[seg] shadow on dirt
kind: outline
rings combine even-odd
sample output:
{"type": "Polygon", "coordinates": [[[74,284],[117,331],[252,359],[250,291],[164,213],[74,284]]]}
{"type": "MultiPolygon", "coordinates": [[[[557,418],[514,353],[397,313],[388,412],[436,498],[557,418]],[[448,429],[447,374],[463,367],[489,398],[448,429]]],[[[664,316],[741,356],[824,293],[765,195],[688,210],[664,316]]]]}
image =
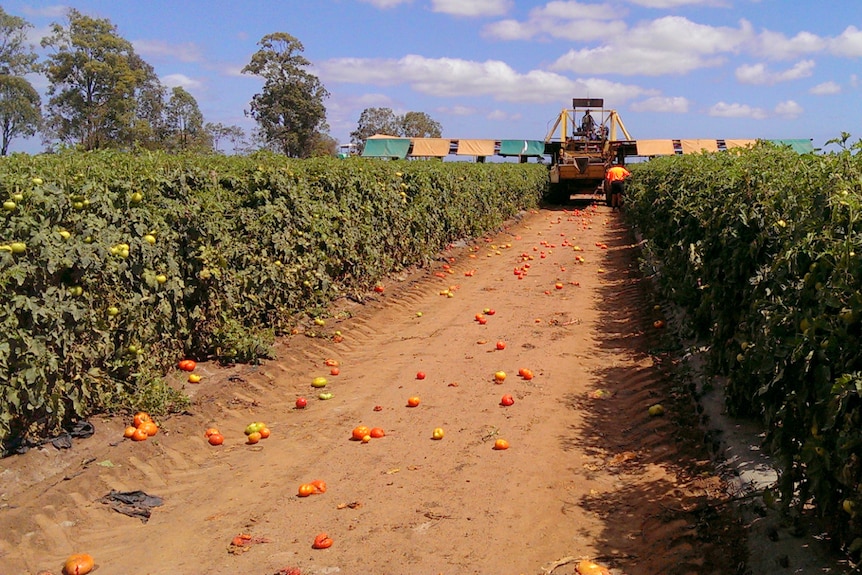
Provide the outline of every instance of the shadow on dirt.
{"type": "Polygon", "coordinates": [[[712,463],[714,444],[699,426],[698,408],[686,383],[675,381],[671,338],[665,336],[660,311],[654,308],[653,295],[638,268],[638,248],[632,234],[613,216],[608,217],[608,240],[602,263],[605,272],[597,306],[600,312],[595,334],[597,348],[613,359],[592,374],[597,387],[584,396],[569,395],[566,402],[583,416],[583,423],[560,439],[565,449],[576,442],[591,455],[584,468],[615,476],[617,487],[604,493],[594,490],[577,504],[602,519],[605,526],[598,546],[608,551],[602,559],[606,564],[628,575],[655,574],[747,574],[745,530],[712,463]]]}

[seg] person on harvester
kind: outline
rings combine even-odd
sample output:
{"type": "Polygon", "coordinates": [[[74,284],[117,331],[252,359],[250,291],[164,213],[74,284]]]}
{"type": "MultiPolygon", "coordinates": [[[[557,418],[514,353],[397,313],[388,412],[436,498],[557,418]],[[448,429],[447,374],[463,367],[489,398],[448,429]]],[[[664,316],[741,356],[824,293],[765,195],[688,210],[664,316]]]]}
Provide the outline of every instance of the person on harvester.
{"type": "Polygon", "coordinates": [[[605,178],[608,185],[610,185],[612,212],[621,209],[622,196],[625,190],[625,180],[632,175],[622,164],[615,164],[606,171],[605,178]]]}

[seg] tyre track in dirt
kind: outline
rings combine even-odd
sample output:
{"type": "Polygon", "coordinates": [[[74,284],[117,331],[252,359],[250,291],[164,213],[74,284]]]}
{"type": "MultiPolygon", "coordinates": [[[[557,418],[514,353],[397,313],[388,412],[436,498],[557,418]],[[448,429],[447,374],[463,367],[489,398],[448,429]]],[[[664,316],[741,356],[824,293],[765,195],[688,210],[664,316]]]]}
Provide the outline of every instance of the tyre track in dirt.
{"type": "MultiPolygon", "coordinates": [[[[361,303],[345,300],[334,306],[320,337],[291,336],[278,341],[275,359],[260,366],[199,366],[203,384],[185,386],[195,400],[188,414],[165,417],[157,439],[138,444],[119,440],[125,423],[119,417],[96,421],[97,434],[63,453],[48,448],[5,460],[0,479],[0,562],[13,574],[55,568],[73,551],[93,553],[101,573],[199,574],[221,572],[267,575],[290,564],[305,573],[538,573],[564,556],[598,557],[621,574],[731,573],[741,558],[740,535],[703,448],[692,404],[676,387],[660,352],[661,332],[651,326],[657,316],[637,268],[637,248],[616,215],[602,205],[583,210],[544,210],[524,215],[494,237],[445,251],[429,268],[407,271],[361,303]],[[141,489],[165,499],[147,523],[115,513],[96,500],[110,490],[141,489]],[[309,384],[313,377],[327,374],[326,357],[341,361],[341,374],[329,378],[333,400],[319,401],[309,384]],[[242,445],[242,428],[254,420],[267,421],[274,435],[256,446],[242,445]],[[365,444],[349,441],[350,429],[359,424],[384,427],[388,436],[365,444]],[[231,538],[242,531],[267,540],[236,556],[226,552],[231,538]],[[296,486],[316,478],[325,479],[330,487],[324,495],[297,498],[296,486]],[[227,436],[221,448],[207,446],[201,432],[213,424],[227,436]],[[325,552],[310,549],[311,539],[320,531],[328,531],[336,543],[325,552]],[[660,401],[668,411],[666,417],[649,417],[647,407],[660,401]],[[482,326],[473,317],[487,307],[497,310],[482,326]],[[490,449],[497,436],[513,445],[504,453],[490,449]],[[498,404],[502,393],[512,393],[517,403],[506,409],[498,404]],[[522,366],[532,369],[536,377],[528,381],[515,376],[522,366]],[[310,398],[306,410],[293,409],[298,395],[310,398]],[[404,407],[411,394],[423,398],[419,408],[404,407]],[[435,426],[446,429],[443,441],[429,439],[435,426]],[[512,270],[528,263],[528,273],[519,280],[512,270]],[[492,380],[498,369],[509,374],[502,385],[492,380]],[[344,334],[340,344],[330,338],[337,329],[344,334]],[[493,349],[497,340],[507,342],[504,351],[493,349]]],[[[571,573],[569,564],[552,571],[571,573]]]]}

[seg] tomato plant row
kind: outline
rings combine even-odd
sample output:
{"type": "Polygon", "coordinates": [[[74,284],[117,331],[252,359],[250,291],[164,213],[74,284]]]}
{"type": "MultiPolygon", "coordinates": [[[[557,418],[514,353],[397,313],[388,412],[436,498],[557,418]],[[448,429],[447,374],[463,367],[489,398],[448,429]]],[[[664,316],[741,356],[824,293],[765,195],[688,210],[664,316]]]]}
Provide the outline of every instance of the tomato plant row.
{"type": "Polygon", "coordinates": [[[545,190],[546,170],[537,164],[493,164],[321,159],[298,161],[272,155],[245,157],[138,155],[110,152],[8,157],[0,163],[0,292],[0,327],[0,445],[6,450],[29,431],[47,433],[70,421],[106,409],[144,410],[159,414],[187,401],[165,383],[163,376],[182,357],[248,361],[267,355],[274,337],[295,325],[304,314],[320,315],[334,297],[362,294],[394,270],[426,262],[447,243],[489,232],[522,209],[535,206],[545,190]]]}
{"type": "Polygon", "coordinates": [[[628,215],[647,240],[647,248],[660,264],[659,279],[666,296],[685,309],[695,333],[710,342],[709,361],[714,373],[727,376],[727,406],[737,414],[761,417],[768,429],[767,444],[780,459],[780,492],[787,509],[813,502],[821,513],[844,519],[834,522],[837,537],[855,554],[862,548],[862,435],[862,228],[862,157],[855,148],[828,155],[801,155],[764,144],[745,152],[672,157],[636,166],[628,197],[628,215]]]}

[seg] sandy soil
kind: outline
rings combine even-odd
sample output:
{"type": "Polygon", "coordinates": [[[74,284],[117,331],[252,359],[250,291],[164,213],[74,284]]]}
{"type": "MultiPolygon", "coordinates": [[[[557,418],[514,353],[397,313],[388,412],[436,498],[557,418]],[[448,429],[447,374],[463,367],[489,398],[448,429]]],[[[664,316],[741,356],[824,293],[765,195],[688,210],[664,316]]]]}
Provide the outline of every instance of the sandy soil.
{"type": "Polygon", "coordinates": [[[300,333],[278,342],[276,359],[257,366],[198,365],[201,384],[186,384],[179,373],[172,377],[194,397],[188,413],[162,418],[160,433],[144,443],[121,439],[126,418],[94,419],[96,434],[61,452],[50,446],[0,461],[0,573],[59,572],[66,555],[84,551],[94,556],[98,575],[228,573],[258,575],[282,573],[323,574],[495,574],[574,573],[574,558],[589,558],[624,574],[733,574],[746,562],[744,530],[727,503],[724,488],[712,465],[689,393],[671,375],[670,359],[662,351],[665,331],[653,323],[662,319],[636,266],[638,251],[631,234],[609,208],[598,206],[529,212],[492,237],[447,250],[432,266],[387,281],[384,293],[370,293],[364,302],[340,301],[315,337],[300,333]],[[97,501],[112,490],[141,490],[164,499],[146,524],[97,501]],[[255,445],[245,445],[244,427],[252,421],[266,421],[273,435],[255,445]],[[364,443],[350,440],[351,430],[360,424],[385,428],[386,436],[364,443]],[[315,376],[327,376],[333,398],[322,402],[309,384],[315,376]],[[298,498],[299,484],[325,479],[327,493],[298,498]],[[227,437],[220,448],[208,445],[202,434],[213,425],[227,437]],[[335,543],[326,550],[311,549],[313,539],[326,531],[335,543]],[[252,536],[250,545],[232,549],[231,540],[241,532],[252,536]],[[328,357],[340,361],[340,375],[329,376],[328,357]],[[652,418],[647,409],[660,402],[665,415],[652,418]],[[506,451],[492,449],[498,437],[511,443],[506,451]],[[514,406],[499,405],[503,394],[514,396],[514,406]],[[308,397],[306,409],[295,409],[297,396],[308,397]],[[420,396],[419,407],[406,407],[407,397],[420,396]],[[533,371],[531,381],[517,375],[522,367],[533,371]],[[432,429],[443,428],[444,439],[432,440],[432,429]],[[483,326],[474,316],[492,308],[483,326]],[[497,370],[508,374],[501,384],[493,379],[497,370]],[[530,266],[521,278],[513,271],[530,266]]]}

